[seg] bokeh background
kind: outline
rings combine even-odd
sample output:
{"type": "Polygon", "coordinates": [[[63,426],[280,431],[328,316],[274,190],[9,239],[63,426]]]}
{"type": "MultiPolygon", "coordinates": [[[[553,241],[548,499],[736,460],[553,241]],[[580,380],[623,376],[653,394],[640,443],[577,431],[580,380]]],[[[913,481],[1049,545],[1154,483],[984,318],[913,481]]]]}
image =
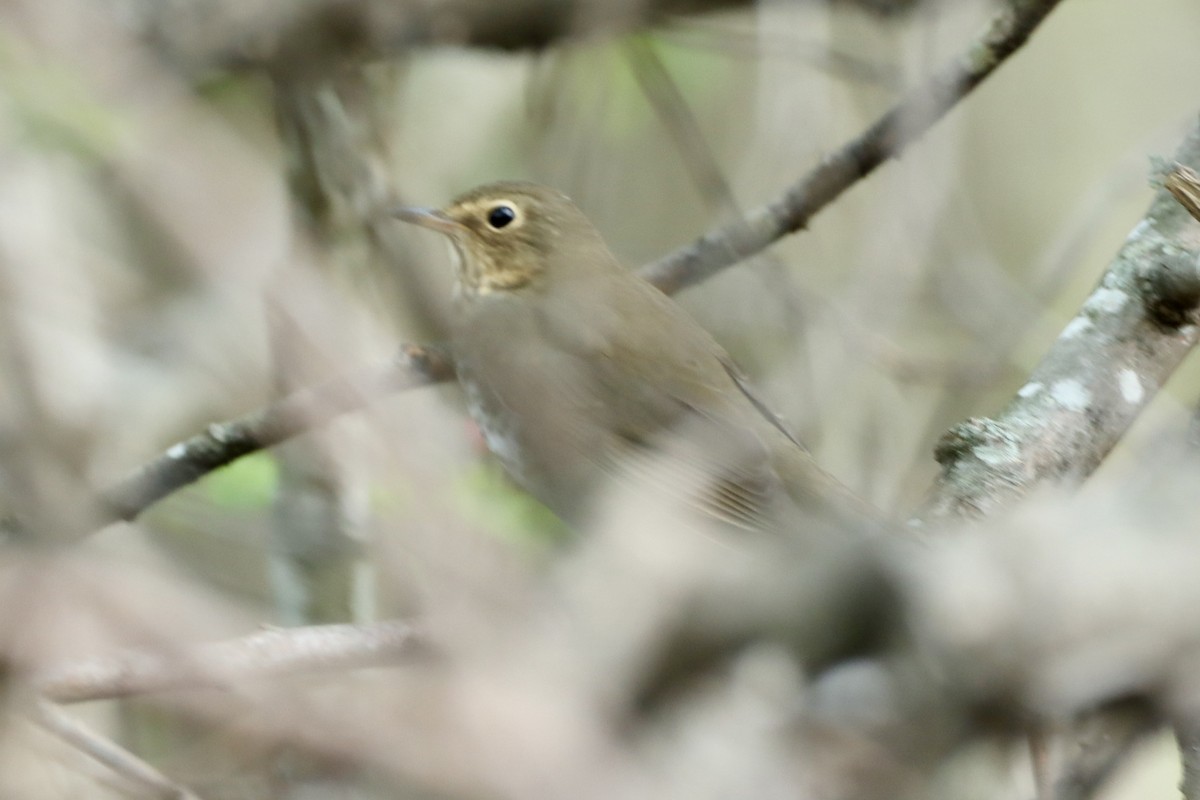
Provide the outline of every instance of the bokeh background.
{"type": "MultiPolygon", "coordinates": [[[[631,267],[651,261],[740,212],[769,201],[964,48],[998,6],[982,0],[904,3],[757,2],[638,25],[639,4],[619,3],[579,19],[577,33],[534,49],[477,47],[445,14],[424,40],[371,49],[338,12],[203,0],[15,0],[0,6],[0,508],[23,524],[4,554],[0,632],[16,672],[129,645],[189,642],[241,635],[264,623],[298,625],[421,613],[456,631],[459,645],[480,633],[479,608],[516,608],[565,533],[490,464],[452,386],[431,387],[386,398],[319,434],[242,460],[160,503],[136,523],[112,525],[81,543],[64,543],[56,532],[87,527],[93,493],[210,423],[244,414],[291,390],[392,357],[402,342],[437,342],[443,335],[454,275],[443,241],[383,216],[388,203],[439,205],[478,183],[504,178],[534,179],[570,193],[631,267]],[[292,15],[313,29],[288,39],[292,15]]],[[[917,506],[936,475],[932,446],[954,422],[1001,409],[1076,309],[1150,202],[1153,157],[1169,155],[1198,114],[1200,6],[1192,0],[1065,0],[1027,46],[920,141],[819,214],[809,228],[677,298],[729,349],[830,471],[898,519],[917,506]]],[[[345,751],[316,757],[268,732],[230,734],[237,711],[206,721],[155,703],[105,702],[80,710],[95,725],[209,797],[482,796],[479,785],[364,778],[345,751]]],[[[3,797],[125,796],[66,746],[21,722],[17,700],[0,745],[3,797]]],[[[965,749],[920,787],[925,796],[1030,797],[1029,765],[1019,747],[986,743],[965,749]]],[[[1172,380],[1095,480],[1116,487],[1165,440],[1183,438],[1200,383],[1194,361],[1172,380]]],[[[1171,797],[1179,771],[1170,737],[1163,734],[1116,776],[1105,797],[1171,797]]],[[[407,4],[372,6],[382,27],[407,4]]],[[[313,688],[335,706],[349,685],[313,688]]]]}

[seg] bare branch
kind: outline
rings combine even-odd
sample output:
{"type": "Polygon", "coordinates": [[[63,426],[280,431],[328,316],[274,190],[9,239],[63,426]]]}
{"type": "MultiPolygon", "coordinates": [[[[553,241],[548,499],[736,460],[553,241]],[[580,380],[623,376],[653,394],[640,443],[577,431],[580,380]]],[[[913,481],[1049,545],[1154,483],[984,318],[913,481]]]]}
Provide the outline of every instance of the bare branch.
{"type": "Polygon", "coordinates": [[[365,624],[342,624],[266,630],[237,639],[171,651],[129,650],[113,656],[91,658],[65,663],[33,677],[33,684],[42,695],[55,702],[70,703],[129,696],[182,688],[225,688],[252,679],[284,674],[352,668],[387,663],[400,653],[412,651],[417,636],[410,624],[394,621],[365,624]]]}
{"type": "Polygon", "coordinates": [[[173,781],[151,765],[115,742],[93,731],[55,706],[40,700],[35,707],[34,719],[41,726],[139,788],[165,800],[199,800],[194,793],[173,781]]]}
{"type": "MultiPolygon", "coordinates": [[[[1165,188],[1159,191],[1145,218],[1135,228],[1076,317],[1067,326],[1008,407],[995,418],[975,418],[958,425],[943,438],[935,453],[944,470],[918,518],[925,520],[982,516],[1027,494],[1033,487],[1048,482],[1077,483],[1090,474],[1100,463],[1198,340],[1197,310],[1200,294],[1195,223],[1165,188]]],[[[1174,158],[1182,164],[1200,167],[1200,126],[1196,124],[1174,158]]]]}
{"type": "MultiPolygon", "coordinates": [[[[987,515],[1019,499],[1038,485],[1051,482],[1080,483],[1096,468],[1196,343],[1200,281],[1196,249],[1200,242],[1187,230],[1195,225],[1183,211],[1193,212],[1194,184],[1187,179],[1196,173],[1178,163],[1141,223],[1134,229],[1096,288],[1004,412],[994,419],[980,418],[964,421],[944,435],[935,452],[944,470],[917,518],[923,522],[987,515]]],[[[1156,722],[1143,707],[1090,715],[1070,730],[1071,753],[1054,785],[1058,800],[1080,800],[1091,796],[1156,722]]],[[[1175,156],[1180,163],[1200,164],[1200,124],[1196,125],[1175,156]]]]}
{"type": "MultiPolygon", "coordinates": [[[[985,31],[958,59],[904,99],[862,135],[831,156],[774,202],[749,213],[743,220],[715,229],[696,242],[642,268],[641,274],[669,294],[696,283],[804,227],[809,218],[861,178],[913,142],[1026,41],[1036,27],[1057,4],[1058,0],[1010,0],[985,31]]],[[[336,416],[365,406],[378,394],[369,389],[392,391],[452,379],[454,370],[447,354],[418,345],[409,345],[399,362],[357,381],[340,381],[297,394],[241,419],[212,426],[204,433],[171,448],[103,495],[110,519],[132,519],[161,498],[244,455],[275,444],[336,416]]]]}
{"type": "Polygon", "coordinates": [[[406,345],[398,358],[383,367],[335,379],[319,386],[294,393],[271,405],[240,418],[211,425],[202,433],[170,447],[161,455],[103,493],[102,500],[109,521],[133,519],[155,502],[209,473],[247,454],[275,445],[305,431],[321,425],[340,415],[363,408],[381,395],[451,379],[454,370],[448,358],[440,349],[430,346],[406,345]]]}
{"type": "Polygon", "coordinates": [[[1007,0],[982,35],[956,59],[907,96],[858,137],[824,159],[822,164],[774,201],[749,212],[745,218],[710,231],[694,243],[642,268],[641,275],[670,294],[699,282],[719,270],[756,253],[785,236],[804,228],[812,217],[857,182],[918,139],[1027,41],[1042,20],[1057,6],[1059,0],[1007,0]]]}
{"type": "Polygon", "coordinates": [[[741,215],[732,190],[704,137],[703,133],[683,94],[670,74],[652,43],[642,36],[627,41],[624,50],[636,80],[680,152],[683,163],[703,199],[726,215],[732,217],[741,215]]]}
{"type": "Polygon", "coordinates": [[[187,3],[148,3],[144,10],[150,34],[174,60],[191,65],[193,70],[267,68],[276,73],[303,71],[309,74],[328,73],[332,64],[387,58],[420,46],[445,45],[514,50],[541,49],[567,39],[624,32],[659,23],[675,15],[688,15],[749,5],[745,0],[656,0],[614,3],[609,0],[511,0],[501,3],[490,0],[350,0],[261,0],[255,4],[225,0],[193,0],[187,3]]]}
{"type": "Polygon", "coordinates": [[[1200,796],[1200,727],[1194,723],[1177,725],[1175,730],[1182,761],[1182,774],[1180,788],[1184,800],[1197,800],[1200,796]]]}
{"type": "Polygon", "coordinates": [[[1086,715],[1074,725],[1069,735],[1065,769],[1056,778],[1052,797],[1056,800],[1086,800],[1096,796],[1145,737],[1159,729],[1160,722],[1145,703],[1118,703],[1098,712],[1086,715]]]}
{"type": "MultiPolygon", "coordinates": [[[[468,656],[448,650],[453,668],[439,672],[433,704],[409,702],[432,691],[430,682],[389,682],[397,701],[344,709],[328,704],[299,731],[271,714],[249,712],[272,701],[272,688],[251,679],[309,670],[391,663],[416,643],[403,623],[269,631],[236,641],[198,647],[168,658],[144,652],[68,664],[34,678],[34,688],[67,701],[199,687],[235,688],[216,703],[189,693],[165,701],[204,711],[222,705],[275,738],[292,735],[327,748],[355,747],[327,732],[361,730],[391,744],[397,729],[413,725],[392,710],[421,706],[421,734],[400,736],[391,771],[422,770],[421,764],[476,765],[488,742],[464,734],[473,717],[459,713],[477,696],[480,671],[494,670],[501,653],[521,678],[497,713],[496,730],[565,699],[563,685],[547,678],[544,650],[526,646],[530,632],[546,648],[566,647],[588,667],[571,671],[582,684],[569,684],[586,698],[601,685],[607,708],[622,708],[645,683],[635,678],[666,666],[663,642],[674,642],[671,657],[694,655],[718,638],[752,634],[789,645],[819,669],[823,654],[839,660],[860,651],[846,646],[865,635],[891,645],[897,701],[880,712],[896,716],[879,734],[917,759],[940,759],[959,743],[998,731],[1011,736],[1027,724],[1032,711],[1070,718],[1103,705],[1128,722],[1126,743],[1143,732],[1155,709],[1171,715],[1193,703],[1200,693],[1191,665],[1200,651],[1200,630],[1193,615],[1178,612],[1198,603],[1200,585],[1187,578],[1199,552],[1186,520],[1168,508],[1160,535],[1148,541],[1138,529],[1120,528],[1098,536],[1094,532],[1120,514],[1162,511],[1163,497],[1151,495],[1129,510],[1120,496],[1103,505],[1090,498],[1034,509],[993,529],[976,530],[920,548],[878,538],[856,553],[777,549],[772,541],[752,570],[734,566],[712,596],[682,597],[686,613],[666,613],[648,630],[634,632],[630,648],[605,640],[579,650],[572,624],[557,633],[511,619],[468,656]],[[388,713],[369,719],[381,729],[363,728],[360,713],[388,713]],[[433,758],[426,746],[446,749],[460,757],[433,758]],[[1088,546],[1091,558],[1078,559],[1080,546],[1088,546]]],[[[1115,734],[1098,728],[1096,738],[1081,745],[1092,770],[1076,772],[1081,798],[1102,779],[1110,762],[1093,749],[1115,734]]],[[[554,610],[586,628],[615,610],[555,597],[554,610]]],[[[688,555],[730,561],[723,549],[680,536],[688,555]]],[[[662,576],[651,572],[619,585],[637,597],[638,580],[657,587],[662,576]]],[[[616,714],[617,726],[637,723],[616,714]]],[[[556,761],[548,770],[571,770],[556,761]]]]}

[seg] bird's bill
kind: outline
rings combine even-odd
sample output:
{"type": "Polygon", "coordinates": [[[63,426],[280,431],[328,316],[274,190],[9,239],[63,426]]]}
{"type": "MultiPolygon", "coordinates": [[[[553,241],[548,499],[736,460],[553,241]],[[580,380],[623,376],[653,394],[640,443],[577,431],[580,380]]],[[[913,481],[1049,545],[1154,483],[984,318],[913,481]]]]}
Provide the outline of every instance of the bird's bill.
{"type": "Polygon", "coordinates": [[[463,228],[462,224],[454,220],[441,211],[435,209],[419,207],[398,207],[391,210],[392,215],[404,221],[447,234],[452,234],[461,232],[463,228]]]}

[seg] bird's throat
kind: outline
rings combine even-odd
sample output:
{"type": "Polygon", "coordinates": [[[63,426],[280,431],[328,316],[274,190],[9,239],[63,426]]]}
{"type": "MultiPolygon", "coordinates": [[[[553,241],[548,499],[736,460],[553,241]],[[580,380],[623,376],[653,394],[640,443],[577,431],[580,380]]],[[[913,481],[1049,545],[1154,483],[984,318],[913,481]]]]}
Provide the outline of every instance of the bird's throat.
{"type": "Polygon", "coordinates": [[[457,261],[458,292],[466,297],[484,296],[500,291],[509,291],[521,288],[531,282],[536,271],[527,265],[519,263],[501,263],[486,253],[465,252],[457,246],[454,253],[457,261]]]}

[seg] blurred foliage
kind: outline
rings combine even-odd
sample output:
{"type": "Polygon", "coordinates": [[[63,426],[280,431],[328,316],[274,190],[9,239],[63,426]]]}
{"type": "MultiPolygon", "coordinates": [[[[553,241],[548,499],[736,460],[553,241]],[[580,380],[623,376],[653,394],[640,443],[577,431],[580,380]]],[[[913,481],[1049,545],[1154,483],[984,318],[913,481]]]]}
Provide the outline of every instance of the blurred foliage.
{"type": "Polygon", "coordinates": [[[571,535],[569,529],[543,505],[515,486],[498,465],[489,460],[468,469],[456,487],[455,495],[465,519],[496,536],[525,548],[542,551],[554,544],[566,541],[571,535]]]}
{"type": "Polygon", "coordinates": [[[239,459],[231,464],[208,475],[200,483],[208,499],[217,506],[226,509],[263,509],[269,507],[274,498],[279,480],[279,469],[276,461],[268,451],[262,451],[239,459]]]}
{"type": "Polygon", "coordinates": [[[102,101],[83,77],[66,64],[36,58],[14,39],[5,38],[0,31],[0,101],[3,105],[2,116],[14,125],[21,143],[37,150],[53,151],[64,150],[79,158],[94,160],[110,157],[128,128],[119,111],[102,101]]]}
{"type": "Polygon", "coordinates": [[[603,108],[598,134],[616,142],[644,141],[661,137],[661,125],[657,111],[649,103],[632,70],[626,47],[627,42],[640,42],[654,48],[677,88],[691,106],[705,113],[721,102],[734,87],[741,70],[720,52],[680,45],[667,38],[650,34],[632,34],[624,41],[597,43],[578,48],[564,56],[568,65],[568,85],[559,88],[569,93],[572,105],[585,109],[603,108]]]}

